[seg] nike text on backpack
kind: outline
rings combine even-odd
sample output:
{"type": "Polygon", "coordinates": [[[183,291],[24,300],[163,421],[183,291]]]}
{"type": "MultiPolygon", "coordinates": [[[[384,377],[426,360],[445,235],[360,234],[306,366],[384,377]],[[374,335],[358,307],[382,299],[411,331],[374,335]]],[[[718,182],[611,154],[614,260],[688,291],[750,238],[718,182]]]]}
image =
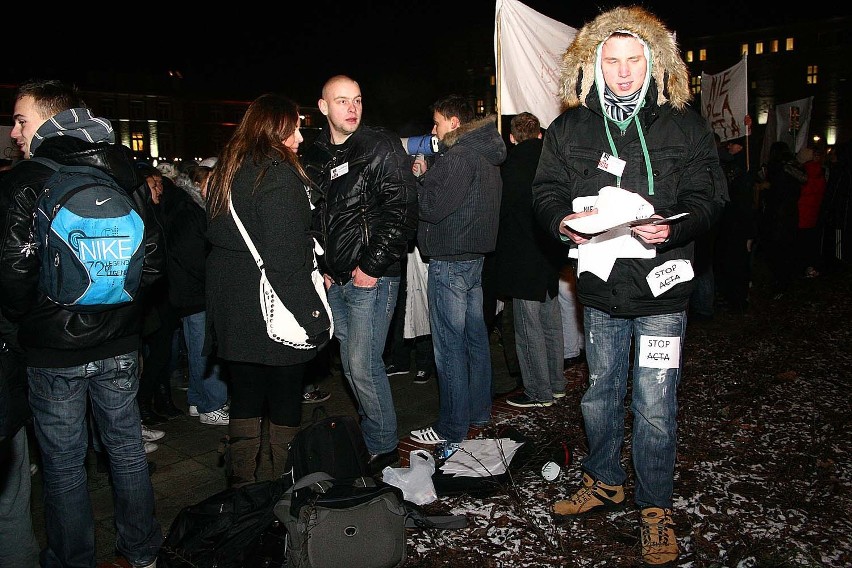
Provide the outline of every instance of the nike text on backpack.
{"type": "Polygon", "coordinates": [[[35,157],[30,160],[43,164],[54,170],[37,199],[33,230],[40,260],[39,289],[53,302],[73,311],[96,312],[113,308],[133,301],[139,289],[144,261],[144,222],[132,197],[107,173],[94,167],[61,165],[49,159],[35,157]]]}

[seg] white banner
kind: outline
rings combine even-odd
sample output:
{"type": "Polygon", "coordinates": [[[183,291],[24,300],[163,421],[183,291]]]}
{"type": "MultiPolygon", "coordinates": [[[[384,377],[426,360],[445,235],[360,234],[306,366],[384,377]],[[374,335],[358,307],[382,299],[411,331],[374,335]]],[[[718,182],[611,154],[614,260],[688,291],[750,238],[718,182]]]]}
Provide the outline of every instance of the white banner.
{"type": "Polygon", "coordinates": [[[8,159],[16,161],[22,157],[21,153],[18,148],[16,143],[11,137],[12,126],[0,126],[0,159],[8,159]]]}
{"type": "Polygon", "coordinates": [[[776,105],[775,109],[776,117],[777,141],[785,141],[794,154],[807,145],[813,98],[812,96],[792,102],[776,105]]]}
{"type": "Polygon", "coordinates": [[[712,75],[702,72],[701,79],[701,102],[702,114],[722,141],[739,138],[748,134],[744,121],[748,111],[748,94],[747,61],[745,54],[741,61],[732,67],[718,74],[712,75]]]}
{"type": "Polygon", "coordinates": [[[558,21],[547,17],[516,0],[496,0],[495,25],[495,58],[497,69],[500,109],[501,115],[514,115],[523,112],[530,112],[538,117],[543,128],[547,128],[560,112],[561,101],[558,94],[562,56],[578,31],[558,21]]]}

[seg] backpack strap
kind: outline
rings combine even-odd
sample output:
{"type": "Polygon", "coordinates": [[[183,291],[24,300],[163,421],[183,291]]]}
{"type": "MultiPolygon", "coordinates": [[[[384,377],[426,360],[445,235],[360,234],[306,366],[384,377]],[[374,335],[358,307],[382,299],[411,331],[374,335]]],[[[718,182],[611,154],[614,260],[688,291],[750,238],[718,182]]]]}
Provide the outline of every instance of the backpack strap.
{"type": "Polygon", "coordinates": [[[51,159],[43,157],[39,157],[33,156],[30,161],[39,163],[48,167],[55,171],[59,171],[61,165],[57,162],[51,159]]]}
{"type": "Polygon", "coordinates": [[[438,529],[459,529],[467,527],[467,517],[464,515],[424,515],[416,508],[406,502],[404,504],[406,512],[405,528],[438,529]]]}
{"type": "Polygon", "coordinates": [[[325,493],[331,486],[332,476],[324,472],[315,472],[304,476],[286,490],[278,501],[274,506],[273,510],[275,515],[281,522],[286,523],[292,518],[290,512],[294,492],[317,483],[320,492],[325,493]]]}

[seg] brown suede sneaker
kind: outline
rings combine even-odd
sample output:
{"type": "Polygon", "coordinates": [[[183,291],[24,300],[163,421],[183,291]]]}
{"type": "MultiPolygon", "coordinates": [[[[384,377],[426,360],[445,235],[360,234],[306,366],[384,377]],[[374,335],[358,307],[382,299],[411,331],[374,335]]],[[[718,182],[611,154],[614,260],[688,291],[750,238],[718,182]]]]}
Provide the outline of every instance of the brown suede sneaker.
{"type": "Polygon", "coordinates": [[[554,519],[558,521],[563,520],[567,517],[582,516],[595,512],[619,509],[623,506],[625,497],[622,485],[613,486],[594,479],[586,473],[583,473],[583,486],[574,494],[566,500],[559,501],[554,504],[552,510],[554,519]]]}
{"type": "Polygon", "coordinates": [[[644,563],[648,566],[665,566],[677,559],[679,552],[674,529],[674,523],[671,516],[672,510],[655,507],[641,509],[640,530],[641,550],[644,563]]]}

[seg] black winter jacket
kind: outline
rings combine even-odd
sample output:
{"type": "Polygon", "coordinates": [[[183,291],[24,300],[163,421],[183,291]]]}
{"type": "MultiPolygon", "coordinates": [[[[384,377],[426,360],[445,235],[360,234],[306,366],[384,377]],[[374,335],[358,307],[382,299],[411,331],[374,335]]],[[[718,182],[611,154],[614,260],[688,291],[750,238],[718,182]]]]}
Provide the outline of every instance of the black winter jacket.
{"type": "MultiPolygon", "coordinates": [[[[694,261],[694,239],[710,229],[720,216],[727,198],[727,187],[720,165],[713,135],[705,120],[690,108],[680,111],[667,104],[662,106],[656,105],[657,93],[653,80],[637,118],[641,123],[654,179],[654,194],[649,195],[647,170],[641,141],[634,122],[622,134],[612,125],[612,137],[620,158],[627,162],[621,180],[621,187],[639,194],[653,206],[655,213],[666,216],[684,212],[690,214],[670,227],[669,242],[656,246],[656,258],[618,258],[607,282],[590,272],[579,273],[578,298],[583,305],[593,307],[614,316],[631,317],[666,314],[686,310],[695,280],[673,286],[660,296],[654,296],[646,277],[668,261],[678,259],[694,261]]],[[[533,189],[538,220],[558,239],[561,220],[573,212],[572,200],[582,196],[596,196],[602,187],[616,185],[616,176],[597,167],[602,154],[611,152],[596,91],[586,98],[587,105],[571,108],[557,117],[547,130],[533,189]]]]}
{"type": "Polygon", "coordinates": [[[319,192],[314,228],[321,233],[325,253],[318,259],[323,273],[332,277],[337,284],[342,285],[352,279],[352,271],[357,267],[372,277],[400,276],[400,258],[407,253],[408,241],[414,238],[417,218],[417,202],[416,181],[411,169],[411,159],[405,152],[398,136],[388,130],[362,125],[342,145],[331,144],[327,126],[304,155],[306,169],[319,192]],[[347,167],[346,173],[336,174],[347,167]]]}
{"type": "Polygon", "coordinates": [[[79,313],[66,310],[46,298],[37,288],[39,261],[31,242],[31,228],[36,199],[52,172],[47,166],[27,160],[17,165],[0,180],[0,218],[4,222],[0,249],[0,305],[6,317],[19,324],[19,342],[26,351],[27,366],[37,367],[70,367],[130,352],[139,348],[142,319],[141,300],[153,282],[163,274],[166,259],[161,246],[162,235],[157,224],[149,222],[151,214],[146,199],[148,189],[130,160],[127,149],[115,144],[95,144],[69,137],[52,137],[44,140],[34,154],[63,164],[95,166],[111,174],[136,202],[145,225],[145,266],[139,295],[133,303],[100,313],[79,313]]]}
{"type": "MultiPolygon", "coordinates": [[[[292,167],[284,162],[263,158],[257,163],[248,155],[236,173],[230,190],[233,206],[263,261],[268,279],[275,292],[310,338],[330,329],[331,323],[311,278],[314,267],[314,242],[311,236],[311,212],[305,184],[292,167]]],[[[259,299],[260,271],[230,213],[208,218],[208,238],[212,248],[206,262],[206,315],[207,335],[204,354],[213,354],[227,360],[277,366],[307,362],[317,356],[317,349],[300,350],[276,342],[268,337],[259,299]]]]}
{"type": "Polygon", "coordinates": [[[27,381],[23,355],[17,343],[16,335],[17,327],[0,315],[0,487],[3,487],[4,465],[9,463],[9,452],[12,439],[22,427],[24,427],[31,417],[31,411],[27,397],[27,381]]]}
{"type": "Polygon", "coordinates": [[[498,230],[502,183],[499,166],[506,159],[506,146],[496,128],[495,117],[491,116],[466,124],[447,134],[440,143],[441,151],[434,164],[420,179],[419,198],[419,221],[417,241],[423,256],[443,260],[469,260],[480,257],[495,250],[498,230]]]}
{"type": "Polygon", "coordinates": [[[499,230],[496,248],[496,286],[498,295],[519,299],[542,302],[557,296],[560,271],[567,262],[567,248],[549,234],[538,222],[534,214],[531,188],[542,147],[542,139],[535,138],[521,142],[509,150],[507,158],[500,169],[503,183],[499,230]]]}
{"type": "Polygon", "coordinates": [[[191,315],[205,310],[205,261],[210,248],[206,237],[207,225],[206,211],[203,206],[195,201],[186,188],[173,187],[174,198],[165,216],[165,229],[168,257],[167,273],[170,304],[176,309],[178,317],[191,315]]]}

